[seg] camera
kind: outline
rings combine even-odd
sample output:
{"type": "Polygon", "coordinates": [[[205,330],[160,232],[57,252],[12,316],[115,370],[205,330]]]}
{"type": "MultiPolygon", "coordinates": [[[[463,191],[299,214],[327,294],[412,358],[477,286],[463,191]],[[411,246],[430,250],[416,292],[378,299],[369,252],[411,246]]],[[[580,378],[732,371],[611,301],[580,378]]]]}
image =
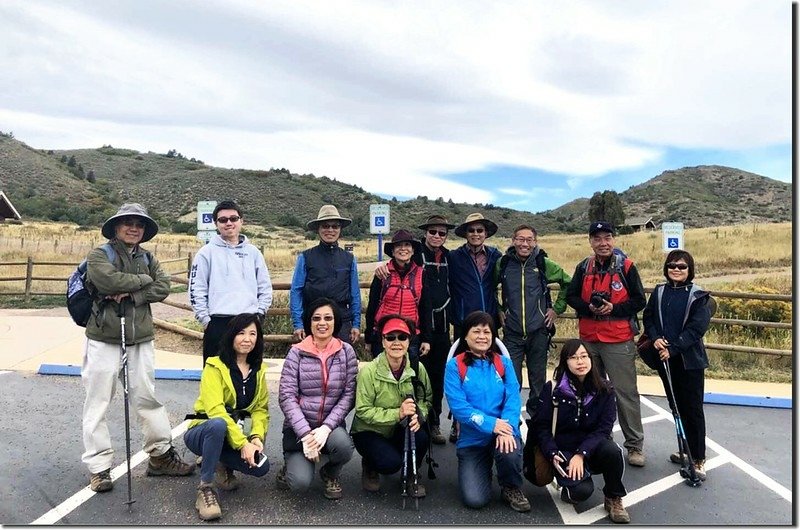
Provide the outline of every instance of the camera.
{"type": "Polygon", "coordinates": [[[605,301],[610,301],[610,293],[606,291],[592,291],[590,299],[590,303],[595,307],[602,307],[605,301]]]}

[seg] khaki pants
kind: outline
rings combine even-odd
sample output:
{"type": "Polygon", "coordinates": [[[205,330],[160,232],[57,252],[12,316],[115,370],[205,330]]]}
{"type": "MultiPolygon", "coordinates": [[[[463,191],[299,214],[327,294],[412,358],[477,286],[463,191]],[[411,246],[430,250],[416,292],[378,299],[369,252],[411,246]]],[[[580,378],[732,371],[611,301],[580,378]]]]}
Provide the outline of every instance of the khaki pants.
{"type": "MultiPolygon", "coordinates": [[[[120,345],[87,339],[85,345],[81,376],[86,392],[82,421],[83,425],[83,438],[85,450],[81,459],[93,474],[113,467],[113,451],[106,417],[110,403],[115,393],[117,378],[122,382],[120,345]]],[[[155,396],[154,353],[154,341],[127,346],[129,374],[129,393],[131,413],[137,417],[144,436],[143,450],[152,456],[161,456],[171,447],[171,428],[165,408],[155,396]]]]}
{"type": "Polygon", "coordinates": [[[603,377],[607,374],[615,390],[619,424],[625,439],[624,446],[627,450],[642,450],[644,437],[635,364],[636,352],[635,343],[631,340],[619,343],[585,342],[594,362],[603,377]]]}

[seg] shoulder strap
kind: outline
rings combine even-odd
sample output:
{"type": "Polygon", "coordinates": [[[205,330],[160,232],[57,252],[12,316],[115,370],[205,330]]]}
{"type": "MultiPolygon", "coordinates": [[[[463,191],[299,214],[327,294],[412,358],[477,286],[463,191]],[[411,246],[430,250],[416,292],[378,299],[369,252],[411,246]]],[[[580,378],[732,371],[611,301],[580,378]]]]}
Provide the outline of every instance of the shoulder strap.
{"type": "Polygon", "coordinates": [[[556,398],[555,399],[554,387],[551,393],[553,406],[553,410],[551,430],[552,436],[555,437],[557,421],[558,407],[558,402],[556,398]]]}
{"type": "Polygon", "coordinates": [[[464,353],[456,355],[456,362],[460,379],[463,384],[466,376],[467,366],[464,361],[464,353]]]}
{"type": "MultiPolygon", "coordinates": [[[[459,374],[462,384],[465,379],[468,366],[466,364],[464,360],[464,352],[455,356],[459,374]]],[[[505,366],[503,363],[501,354],[495,354],[493,357],[493,365],[499,376],[504,380],[505,376],[505,366]]]]}
{"type": "MultiPolygon", "coordinates": [[[[110,263],[116,266],[117,253],[111,244],[107,242],[101,246],[105,253],[110,263]]],[[[149,264],[149,258],[148,260],[148,266],[149,264]]]]}

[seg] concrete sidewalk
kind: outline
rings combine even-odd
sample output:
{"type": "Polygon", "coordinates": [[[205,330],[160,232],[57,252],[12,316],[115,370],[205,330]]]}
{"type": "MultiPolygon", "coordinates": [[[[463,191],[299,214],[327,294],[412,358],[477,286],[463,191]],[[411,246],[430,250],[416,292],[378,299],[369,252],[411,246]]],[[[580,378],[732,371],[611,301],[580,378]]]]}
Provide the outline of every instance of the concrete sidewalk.
{"type": "MultiPolygon", "coordinates": [[[[0,370],[36,372],[42,364],[81,366],[85,339],[84,328],[77,327],[68,316],[46,316],[42,310],[12,310],[0,309],[0,370]]],[[[788,384],[706,379],[705,392],[712,393],[792,399],[792,385],[788,384]]],[[[156,369],[182,369],[201,370],[202,356],[177,353],[156,349],[156,369]]],[[[664,390],[659,376],[638,376],[639,393],[646,395],[664,396],[664,390]]],[[[275,381],[279,378],[283,363],[283,359],[268,359],[267,378],[275,381]]],[[[523,377],[523,386],[527,387],[527,377],[523,377]]]]}

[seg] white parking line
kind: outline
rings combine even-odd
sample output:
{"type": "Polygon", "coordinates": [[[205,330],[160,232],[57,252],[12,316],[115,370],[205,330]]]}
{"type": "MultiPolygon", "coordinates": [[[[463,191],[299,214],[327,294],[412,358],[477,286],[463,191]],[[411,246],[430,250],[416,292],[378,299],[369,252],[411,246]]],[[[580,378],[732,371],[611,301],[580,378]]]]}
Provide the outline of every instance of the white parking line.
{"type": "MultiPolygon", "coordinates": [[[[96,494],[88,485],[45,514],[40,517],[31,523],[31,525],[51,525],[56,523],[94,496],[96,494]]],[[[126,462],[121,463],[110,472],[112,482],[126,475],[127,467],[126,462]]],[[[131,470],[146,460],[148,456],[144,451],[140,451],[131,457],[131,470]]],[[[174,439],[182,435],[187,429],[190,421],[186,420],[171,430],[172,438],[174,439]]]]}

